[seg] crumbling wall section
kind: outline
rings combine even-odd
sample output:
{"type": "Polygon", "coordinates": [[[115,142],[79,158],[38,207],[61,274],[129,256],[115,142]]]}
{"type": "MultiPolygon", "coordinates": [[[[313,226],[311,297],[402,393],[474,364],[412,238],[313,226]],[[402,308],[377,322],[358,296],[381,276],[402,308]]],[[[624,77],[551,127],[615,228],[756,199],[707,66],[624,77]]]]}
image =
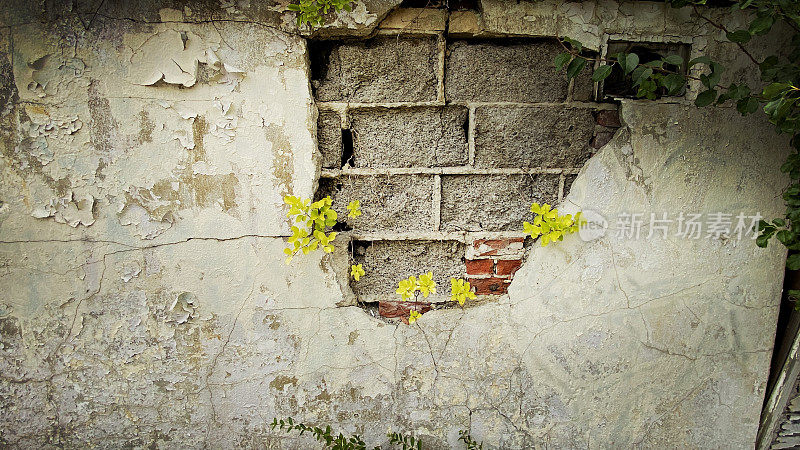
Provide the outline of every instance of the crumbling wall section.
{"type": "Polygon", "coordinates": [[[531,202],[558,204],[568,191],[568,181],[619,126],[616,104],[593,102],[594,84],[570,83],[552,68],[552,59],[564,49],[552,38],[454,38],[445,29],[416,27],[411,34],[392,28],[392,16],[376,37],[363,41],[316,40],[310,47],[314,93],[320,111],[317,135],[323,162],[317,199],[330,194],[351,238],[360,242],[351,253],[351,263],[364,265],[371,275],[364,282],[350,282],[359,302],[380,302],[381,310],[394,316],[404,308],[394,292],[399,280],[433,270],[441,292],[424,302],[440,306],[448,300],[449,277],[468,279],[482,298],[491,299],[504,294],[524,256],[522,222],[528,219],[531,202]],[[461,250],[448,253],[446,268],[430,262],[444,255],[435,249],[442,245],[461,250]],[[364,215],[347,219],[346,204],[359,199],[364,215]],[[501,247],[493,254],[478,250],[488,245],[501,247]],[[386,254],[376,260],[378,249],[386,254]]]}

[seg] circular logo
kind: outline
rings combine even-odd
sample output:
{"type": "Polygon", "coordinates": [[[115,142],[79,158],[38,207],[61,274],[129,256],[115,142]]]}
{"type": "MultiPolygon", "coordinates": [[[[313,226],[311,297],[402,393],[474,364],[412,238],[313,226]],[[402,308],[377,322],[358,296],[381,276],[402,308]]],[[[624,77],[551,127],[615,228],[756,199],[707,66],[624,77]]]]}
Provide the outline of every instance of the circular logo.
{"type": "Polygon", "coordinates": [[[592,241],[604,236],[608,227],[608,222],[603,216],[596,212],[591,210],[582,210],[582,217],[583,221],[579,229],[579,236],[584,241],[592,241]]]}

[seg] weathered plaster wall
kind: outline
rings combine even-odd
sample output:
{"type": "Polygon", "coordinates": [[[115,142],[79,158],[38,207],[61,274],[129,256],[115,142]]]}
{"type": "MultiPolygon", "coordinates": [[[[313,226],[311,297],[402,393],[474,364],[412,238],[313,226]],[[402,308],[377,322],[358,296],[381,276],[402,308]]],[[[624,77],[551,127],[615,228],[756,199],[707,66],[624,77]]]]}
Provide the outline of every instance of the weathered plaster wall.
{"type": "MultiPolygon", "coordinates": [[[[280,5],[242,2],[108,5],[97,3],[77,12],[41,5],[3,6],[0,62],[2,139],[0,146],[0,444],[15,446],[299,447],[310,444],[268,430],[272,416],[290,416],[363,434],[370,444],[382,441],[386,428],[422,435],[432,445],[455,446],[460,428],[493,447],[563,446],[567,447],[640,446],[747,447],[754,442],[772,345],[784,256],[782,248],[758,249],[751,242],[717,239],[618,240],[613,233],[587,244],[574,235],[556,246],[532,248],[505,297],[470,308],[430,311],[413,327],[384,323],[357,307],[336,307],[352,296],[342,278],[343,255],[301,257],[284,266],[282,250],[287,229],[280,198],[284,194],[312,196],[322,159],[315,146],[317,114],[310,90],[306,46],[280,5]]],[[[778,171],[787,144],[757,117],[744,119],[725,107],[699,111],[688,104],[696,91],[691,89],[686,99],[669,103],[623,102],[623,128],[583,167],[563,205],[566,209],[589,208],[611,219],[619,212],[760,212],[767,216],[782,212],[779,192],[786,181],[778,171]]],[[[640,39],[663,36],[721,56],[737,77],[745,61],[713,31],[658,3],[485,1],[480,15],[460,13],[448,22],[453,35],[513,34],[538,36],[571,35],[600,50],[609,35],[640,39]]],[[[322,33],[368,33],[394,6],[388,2],[359,3],[353,16],[342,16],[322,33]]],[[[416,19],[390,17],[386,25],[413,28],[416,19]]],[[[776,41],[770,36],[751,43],[758,55],[776,41]]],[[[438,24],[425,12],[414,17],[438,24]]]]}

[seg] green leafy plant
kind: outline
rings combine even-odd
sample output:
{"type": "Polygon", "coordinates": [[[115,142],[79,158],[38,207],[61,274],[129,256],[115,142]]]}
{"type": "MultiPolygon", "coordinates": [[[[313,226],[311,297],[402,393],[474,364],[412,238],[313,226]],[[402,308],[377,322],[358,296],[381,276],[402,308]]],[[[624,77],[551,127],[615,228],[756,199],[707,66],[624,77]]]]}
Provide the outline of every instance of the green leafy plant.
{"type": "Polygon", "coordinates": [[[482,443],[479,443],[472,438],[467,430],[461,430],[459,433],[459,440],[464,442],[467,450],[482,450],[483,448],[482,443]]]}
{"type": "Polygon", "coordinates": [[[559,215],[557,209],[552,209],[549,204],[540,205],[537,203],[533,203],[530,210],[535,214],[533,223],[527,222],[523,222],[524,232],[534,239],[540,237],[541,246],[546,246],[551,242],[559,241],[563,240],[564,236],[578,231],[581,220],[581,212],[577,213],[574,218],[569,214],[563,215],[559,215]]]}
{"type": "Polygon", "coordinates": [[[404,435],[400,433],[389,432],[387,435],[391,444],[395,445],[399,445],[404,450],[422,450],[422,444],[421,440],[410,435],[404,435]]]}
{"type": "Polygon", "coordinates": [[[638,88],[636,97],[651,99],[656,98],[658,88],[670,95],[680,93],[691,79],[699,82],[703,90],[695,98],[695,106],[702,107],[731,103],[743,115],[754,113],[761,109],[775,127],[777,133],[789,135],[793,152],[780,169],[790,176],[790,185],[783,193],[786,209],[785,217],[759,223],[756,244],[765,248],[772,236],[788,248],[787,269],[800,270],[800,198],[800,2],[788,0],[738,0],[731,8],[753,12],[747,28],[731,29],[705,15],[702,8],[707,0],[667,0],[673,8],[691,8],[694,15],[725,34],[728,41],[735,43],[760,72],[761,85],[751,87],[744,83],[731,83],[726,86],[719,84],[725,68],[705,54],[688,61],[677,55],[670,55],[655,61],[641,63],[639,56],[634,53],[620,53],[602,58],[587,56],[580,42],[567,38],[560,39],[565,50],[553,60],[558,71],[566,69],[567,79],[576,78],[590,61],[599,63],[592,76],[593,81],[600,82],[612,73],[613,66],[618,65],[625,75],[630,74],[633,85],[638,88]],[[760,61],[744,46],[755,36],[765,35],[780,21],[794,34],[788,45],[779,49],[780,53],[767,56],[760,61]],[[699,76],[687,75],[683,69],[699,66],[699,76]]]}
{"type": "Polygon", "coordinates": [[[317,441],[323,444],[327,447],[337,450],[362,450],[366,449],[366,445],[359,435],[345,436],[340,433],[337,435],[332,434],[330,425],[323,429],[316,426],[309,426],[303,423],[297,423],[290,417],[286,419],[280,419],[274,418],[270,428],[277,429],[287,432],[298,431],[300,436],[307,432],[313,436],[317,441]]]}
{"type": "Polygon", "coordinates": [[[296,21],[298,28],[307,23],[313,27],[317,27],[323,25],[323,16],[332,11],[339,11],[344,10],[349,12],[352,11],[352,6],[353,0],[301,0],[297,3],[289,4],[287,8],[298,13],[296,21]]]}
{"type": "Polygon", "coordinates": [[[292,235],[288,240],[290,247],[284,249],[284,253],[287,255],[286,264],[290,263],[293,257],[299,252],[307,254],[320,248],[328,254],[334,251],[333,241],[338,233],[332,231],[326,235],[326,230],[337,223],[337,213],[331,208],[332,202],[330,196],[311,204],[311,200],[292,196],[286,196],[283,201],[291,207],[286,216],[291,218],[294,225],[291,226],[292,235]]]}
{"type": "MultiPolygon", "coordinates": [[[[305,433],[309,433],[319,442],[329,448],[336,450],[365,450],[367,447],[360,435],[345,436],[341,433],[333,434],[329,425],[324,428],[296,422],[291,417],[284,419],[274,418],[270,428],[281,430],[287,433],[296,432],[301,436],[305,433]]],[[[422,450],[422,441],[417,437],[389,431],[387,435],[389,442],[392,446],[398,446],[404,450],[422,450]]],[[[482,445],[473,440],[467,431],[461,430],[459,440],[463,441],[469,450],[482,449],[482,445]]],[[[372,450],[380,450],[382,446],[375,446],[372,450]]]]}
{"type": "Polygon", "coordinates": [[[358,200],[354,200],[350,202],[349,203],[347,207],[348,211],[348,217],[350,218],[354,218],[359,217],[362,213],[360,209],[360,201],[358,200]]]}

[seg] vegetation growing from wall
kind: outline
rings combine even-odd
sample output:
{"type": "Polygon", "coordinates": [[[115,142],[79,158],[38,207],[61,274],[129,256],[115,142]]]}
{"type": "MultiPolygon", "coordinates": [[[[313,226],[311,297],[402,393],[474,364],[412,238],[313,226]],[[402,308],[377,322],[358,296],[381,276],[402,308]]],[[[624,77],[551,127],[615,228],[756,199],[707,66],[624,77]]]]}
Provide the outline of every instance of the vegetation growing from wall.
{"type": "Polygon", "coordinates": [[[343,10],[348,11],[352,11],[352,6],[353,0],[301,0],[297,3],[288,5],[289,10],[298,12],[297,19],[297,26],[300,27],[307,23],[312,26],[322,26],[324,15],[332,11],[337,12],[343,10]]]}
{"type": "MultiPolygon", "coordinates": [[[[790,250],[786,266],[792,270],[800,269],[800,176],[800,3],[792,0],[739,0],[731,8],[754,12],[746,29],[729,29],[706,16],[701,9],[707,0],[668,0],[673,8],[691,8],[695,15],[710,25],[724,32],[729,41],[738,45],[740,49],[759,70],[764,86],[750,86],[742,82],[720,85],[721,76],[725,69],[721,64],[704,55],[688,61],[678,55],[669,55],[659,60],[641,63],[637,53],[619,53],[602,58],[589,56],[580,42],[569,38],[561,39],[565,51],[556,57],[554,62],[557,70],[565,70],[568,80],[577,77],[590,62],[598,62],[591,78],[598,83],[608,77],[615,65],[630,77],[638,98],[655,99],[659,91],[671,95],[681,92],[691,79],[701,83],[703,91],[696,96],[695,105],[701,107],[733,103],[742,115],[752,114],[760,109],[766,114],[778,133],[790,135],[793,152],[780,170],[790,175],[791,183],[782,195],[787,207],[785,217],[759,223],[757,232],[761,233],[755,243],[760,247],[766,247],[773,236],[790,250]],[[779,22],[793,31],[792,42],[778,54],[770,55],[759,62],[745,46],[754,36],[765,35],[779,22]],[[699,65],[703,70],[699,76],[687,75],[683,69],[689,69],[699,65]]],[[[800,292],[790,292],[796,298],[800,292]]]]}
{"type": "MultiPolygon", "coordinates": [[[[326,447],[335,450],[366,450],[367,446],[360,435],[355,434],[347,437],[341,433],[334,434],[329,425],[324,428],[317,426],[312,426],[296,422],[290,417],[285,419],[274,418],[270,428],[282,430],[288,433],[297,432],[301,437],[304,433],[308,433],[326,447]]],[[[404,450],[423,450],[422,440],[413,436],[389,431],[386,435],[392,448],[400,448],[404,450]]],[[[483,449],[482,444],[474,440],[466,430],[461,430],[459,440],[464,442],[468,450],[474,450],[483,449]]],[[[379,445],[371,448],[375,450],[379,450],[383,447],[379,445]]]]}

